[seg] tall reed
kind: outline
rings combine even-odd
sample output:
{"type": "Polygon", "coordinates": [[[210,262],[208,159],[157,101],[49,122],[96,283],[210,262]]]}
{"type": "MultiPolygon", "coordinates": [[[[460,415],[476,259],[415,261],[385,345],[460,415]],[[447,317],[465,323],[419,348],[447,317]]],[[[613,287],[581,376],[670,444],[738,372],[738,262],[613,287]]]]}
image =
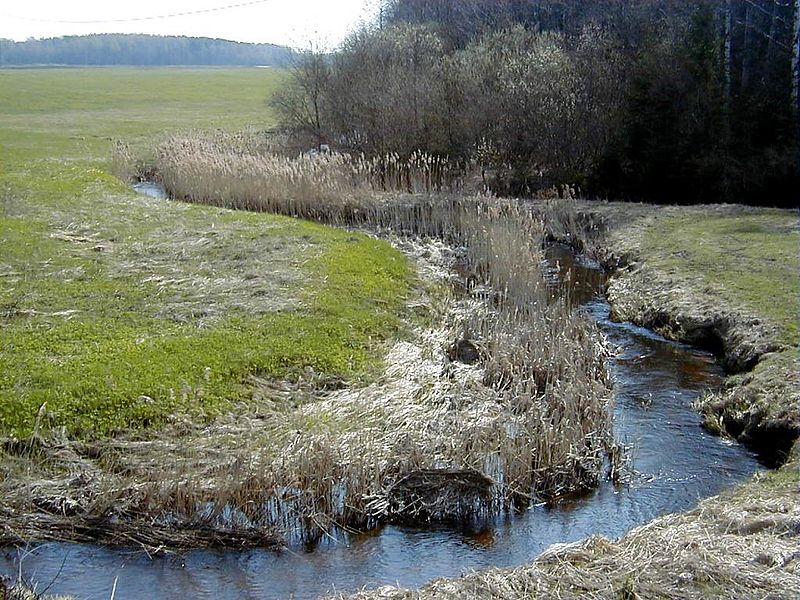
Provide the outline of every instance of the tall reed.
{"type": "MultiPolygon", "coordinates": [[[[362,389],[349,389],[313,397],[307,402],[271,400],[256,426],[238,423],[234,430],[248,432],[222,465],[214,447],[226,424],[211,432],[194,449],[190,467],[161,473],[135,451],[120,459],[147,484],[140,487],[136,511],[224,524],[276,529],[285,536],[316,540],[333,526],[366,528],[390,518],[465,518],[490,515],[536,498],[548,498],[596,485],[614,451],[609,388],[604,369],[605,340],[593,324],[549,292],[544,278],[542,245],[545,233],[542,221],[519,203],[482,196],[463,196],[452,193],[461,187],[456,169],[435,158],[418,155],[404,162],[397,156],[376,160],[333,154],[291,158],[214,139],[182,137],[167,140],[156,151],[155,171],[174,198],[226,207],[291,215],[337,226],[360,227],[416,238],[436,238],[459,250],[466,291],[441,313],[439,326],[418,333],[418,343],[399,342],[390,353],[384,380],[362,389]],[[447,352],[458,337],[477,348],[478,365],[462,365],[447,352]]],[[[265,399],[280,394],[267,382],[259,382],[265,399]]],[[[144,454],[163,449],[166,444],[153,441],[144,454]]]]}

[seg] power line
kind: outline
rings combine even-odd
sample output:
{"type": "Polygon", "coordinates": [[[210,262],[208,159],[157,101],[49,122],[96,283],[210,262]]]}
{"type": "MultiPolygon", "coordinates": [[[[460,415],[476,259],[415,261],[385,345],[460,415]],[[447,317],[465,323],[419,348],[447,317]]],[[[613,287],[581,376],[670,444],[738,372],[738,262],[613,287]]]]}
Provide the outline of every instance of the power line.
{"type": "Polygon", "coordinates": [[[102,24],[124,23],[148,21],[166,19],[223,11],[268,3],[274,0],[251,0],[251,1],[228,5],[182,12],[169,14],[127,18],[123,19],[91,20],[65,20],[43,19],[13,15],[6,14],[2,14],[3,17],[11,18],[25,21],[41,23],[75,25],[102,24]]]}

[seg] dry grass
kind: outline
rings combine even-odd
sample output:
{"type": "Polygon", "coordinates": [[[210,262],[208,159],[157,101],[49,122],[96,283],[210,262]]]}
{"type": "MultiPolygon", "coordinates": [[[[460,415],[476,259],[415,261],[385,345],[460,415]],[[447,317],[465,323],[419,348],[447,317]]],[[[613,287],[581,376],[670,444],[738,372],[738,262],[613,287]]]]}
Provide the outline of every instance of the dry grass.
{"type": "Polygon", "coordinates": [[[0,599],[5,600],[75,600],[70,597],[58,595],[46,595],[46,591],[39,594],[36,589],[21,581],[15,583],[0,577],[0,599]]]}
{"type": "Polygon", "coordinates": [[[368,529],[388,520],[474,520],[540,499],[592,487],[607,473],[606,456],[618,457],[611,432],[610,387],[604,376],[605,340],[594,325],[549,293],[542,274],[544,229],[539,219],[514,203],[489,198],[446,195],[376,195],[375,188],[436,190],[446,186],[438,163],[423,159],[375,172],[374,164],[337,155],[293,158],[253,150],[248,141],[183,138],[159,146],[155,169],[173,195],[192,201],[300,216],[333,225],[363,227],[389,235],[417,262],[419,272],[433,277],[415,303],[421,314],[412,337],[388,349],[384,376],[366,387],[350,388],[342,382],[324,381],[311,370],[293,384],[253,379],[256,391],[249,405],[207,427],[177,421],[155,439],[116,438],[85,446],[64,439],[32,440],[29,447],[6,446],[0,474],[0,493],[9,503],[0,538],[6,541],[34,538],[79,539],[92,535],[106,541],[142,544],[147,550],[213,544],[240,546],[314,541],[341,528],[368,529]],[[474,349],[469,360],[456,350],[460,345],[474,349]],[[460,281],[461,293],[452,293],[453,278],[460,281]]]}
{"type": "Polygon", "coordinates": [[[125,146],[117,146],[114,162],[116,171],[125,178],[156,175],[175,198],[234,208],[284,214],[328,222],[353,218],[353,212],[374,207],[375,192],[431,193],[464,191],[468,167],[456,165],[446,159],[417,152],[405,159],[395,155],[367,158],[362,155],[330,154],[304,154],[288,156],[280,150],[282,140],[250,132],[239,134],[195,134],[168,137],[145,159],[132,157],[125,146]]]}
{"type": "Polygon", "coordinates": [[[461,578],[435,581],[416,591],[387,587],[350,596],[351,600],[410,600],[560,598],[581,598],[603,600],[732,598],[743,599],[794,599],[800,596],[800,496],[797,472],[798,464],[794,463],[778,473],[764,476],[764,481],[750,483],[735,491],[702,502],[698,508],[688,513],[666,516],[633,530],[616,543],[596,536],[574,544],[556,545],[544,553],[533,563],[514,569],[496,569],[470,574],[461,578]]]}
{"type": "MultiPolygon", "coordinates": [[[[331,389],[333,382],[320,381],[312,371],[295,384],[256,380],[257,393],[250,408],[202,429],[178,421],[155,440],[115,439],[84,446],[62,439],[6,447],[0,489],[9,502],[1,533],[6,543],[45,536],[51,539],[100,539],[108,543],[140,544],[150,553],[164,547],[241,546],[314,541],[338,527],[368,529],[388,520],[473,520],[527,502],[532,494],[548,496],[593,485],[602,474],[602,460],[611,443],[608,388],[596,378],[581,388],[572,381],[590,361],[567,363],[566,356],[538,351],[555,333],[562,337],[548,345],[602,357],[603,339],[578,317],[563,313],[558,303],[544,306],[547,331],[523,324],[524,311],[495,324],[475,316],[489,312],[484,286],[460,298],[419,299],[431,307],[436,328],[419,328],[413,342],[399,342],[388,352],[385,376],[367,387],[331,389]],[[463,336],[468,321],[482,324],[484,333],[470,335],[488,354],[483,364],[467,365],[451,361],[447,353],[454,340],[463,336]],[[557,331],[561,317],[570,329],[557,331]],[[514,364],[519,359],[530,359],[529,366],[514,364]],[[424,476],[426,485],[408,485],[424,476]]],[[[458,256],[442,243],[404,243],[404,249],[429,263],[425,271],[444,274],[458,256]]]]}
{"type": "MultiPolygon", "coordinates": [[[[467,336],[476,338],[485,352],[485,384],[502,394],[502,401],[513,413],[537,419],[537,404],[557,409],[558,416],[532,431],[537,436],[536,451],[520,456],[533,456],[533,472],[547,471],[552,464],[570,465],[560,477],[537,477],[534,491],[551,495],[595,482],[602,460],[599,444],[588,441],[609,436],[611,425],[606,403],[597,401],[607,394],[602,363],[602,341],[592,325],[571,313],[565,301],[552,302],[543,279],[541,246],[545,233],[541,220],[516,203],[483,197],[460,197],[444,195],[377,196],[377,191],[439,191],[460,187],[457,170],[436,158],[414,155],[407,162],[391,156],[374,162],[339,154],[288,158],[237,140],[188,138],[171,138],[157,150],[156,171],[174,196],[194,201],[288,214],[340,226],[361,226],[376,231],[392,231],[416,237],[435,237],[464,250],[462,269],[466,271],[470,291],[484,299],[485,309],[472,312],[462,325],[467,336]]],[[[531,485],[519,485],[520,493],[530,493],[531,485]]]]}

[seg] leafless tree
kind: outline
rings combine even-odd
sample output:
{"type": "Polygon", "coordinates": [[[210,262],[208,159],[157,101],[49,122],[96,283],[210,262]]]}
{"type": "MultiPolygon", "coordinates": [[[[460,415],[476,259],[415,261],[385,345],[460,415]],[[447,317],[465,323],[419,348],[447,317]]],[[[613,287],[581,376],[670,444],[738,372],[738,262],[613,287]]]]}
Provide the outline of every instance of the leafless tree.
{"type": "Polygon", "coordinates": [[[273,95],[270,103],[279,115],[283,126],[311,136],[318,148],[327,142],[327,132],[324,118],[326,97],[331,73],[328,56],[312,47],[302,55],[291,69],[291,75],[287,84],[273,95]]]}

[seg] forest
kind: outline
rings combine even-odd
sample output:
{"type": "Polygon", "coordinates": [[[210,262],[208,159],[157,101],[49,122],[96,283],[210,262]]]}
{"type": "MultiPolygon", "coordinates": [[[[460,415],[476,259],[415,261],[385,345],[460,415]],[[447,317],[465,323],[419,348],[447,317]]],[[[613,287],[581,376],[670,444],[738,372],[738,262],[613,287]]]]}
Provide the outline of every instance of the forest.
{"type": "Polygon", "coordinates": [[[701,0],[697,2],[641,0],[391,0],[384,3],[378,22],[351,35],[333,55],[308,51],[293,68],[292,83],[273,100],[286,128],[310,142],[371,156],[394,154],[406,157],[418,150],[478,168],[485,187],[497,192],[531,196],[546,190],[579,190],[584,196],[674,203],[733,202],[792,207],[798,182],[798,2],[790,0],[701,0]]]}
{"type": "Polygon", "coordinates": [[[39,65],[93,66],[100,65],[131,65],[144,66],[195,65],[286,66],[293,60],[294,52],[288,48],[270,44],[254,44],[207,38],[125,34],[96,34],[84,36],[71,36],[43,39],[33,39],[22,42],[0,39],[0,66],[39,65]]]}

